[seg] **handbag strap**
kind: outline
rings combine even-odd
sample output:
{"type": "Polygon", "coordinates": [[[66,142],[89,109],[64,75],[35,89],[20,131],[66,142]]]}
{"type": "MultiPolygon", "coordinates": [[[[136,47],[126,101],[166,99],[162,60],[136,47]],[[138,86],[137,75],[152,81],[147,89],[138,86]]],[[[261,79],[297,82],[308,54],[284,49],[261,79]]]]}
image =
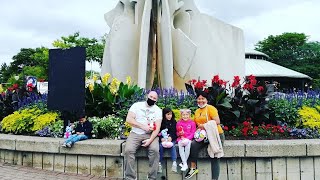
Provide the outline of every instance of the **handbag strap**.
{"type": "Polygon", "coordinates": [[[210,121],[208,119],[208,114],[207,105],[206,108],[206,122],[210,121]]]}

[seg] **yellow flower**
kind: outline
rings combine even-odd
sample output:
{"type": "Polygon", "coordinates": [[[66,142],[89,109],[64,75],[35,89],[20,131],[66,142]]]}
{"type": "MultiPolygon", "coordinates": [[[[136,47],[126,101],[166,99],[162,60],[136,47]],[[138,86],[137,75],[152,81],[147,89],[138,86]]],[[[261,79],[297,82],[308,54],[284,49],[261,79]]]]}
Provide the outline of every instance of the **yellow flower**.
{"type": "Polygon", "coordinates": [[[301,118],[303,126],[305,127],[316,128],[320,128],[320,114],[317,110],[318,107],[315,108],[303,106],[298,112],[301,118]]]}
{"type": "Polygon", "coordinates": [[[111,93],[115,95],[117,94],[118,89],[121,82],[116,78],[113,78],[109,88],[110,88],[111,93]]]}
{"type": "Polygon", "coordinates": [[[92,83],[91,82],[88,86],[91,93],[94,89],[94,87],[92,83]]]}
{"type": "Polygon", "coordinates": [[[58,116],[58,114],[54,112],[50,112],[45,114],[40,115],[34,119],[34,124],[32,128],[32,131],[36,131],[40,130],[49,125],[53,123],[54,123],[58,116]]]}
{"type": "Polygon", "coordinates": [[[107,73],[103,76],[102,81],[102,82],[105,86],[106,85],[111,75],[108,73],[107,73]]]}
{"type": "Polygon", "coordinates": [[[4,91],[3,88],[2,84],[0,84],[0,93],[2,93],[4,91]]]}
{"type": "Polygon", "coordinates": [[[96,82],[97,80],[97,75],[93,75],[93,81],[96,82]]]}
{"type": "Polygon", "coordinates": [[[128,76],[126,78],[126,84],[130,85],[131,83],[131,78],[132,77],[128,76]]]}

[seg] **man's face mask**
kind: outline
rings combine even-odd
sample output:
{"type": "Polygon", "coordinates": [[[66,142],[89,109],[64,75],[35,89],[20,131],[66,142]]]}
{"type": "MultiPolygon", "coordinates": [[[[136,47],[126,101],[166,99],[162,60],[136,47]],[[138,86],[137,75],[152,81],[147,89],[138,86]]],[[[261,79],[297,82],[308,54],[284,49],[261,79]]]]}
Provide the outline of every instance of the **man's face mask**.
{"type": "Polygon", "coordinates": [[[147,99],[147,103],[149,106],[153,106],[154,105],[156,101],[153,100],[149,98],[147,99]]]}

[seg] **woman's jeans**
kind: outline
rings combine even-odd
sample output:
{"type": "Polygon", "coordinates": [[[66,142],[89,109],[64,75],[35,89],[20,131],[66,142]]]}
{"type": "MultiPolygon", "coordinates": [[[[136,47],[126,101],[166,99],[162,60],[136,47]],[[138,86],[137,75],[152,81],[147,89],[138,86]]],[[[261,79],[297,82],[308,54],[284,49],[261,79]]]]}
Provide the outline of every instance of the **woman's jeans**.
{"type": "Polygon", "coordinates": [[[165,148],[162,146],[161,141],[160,144],[159,148],[160,154],[160,162],[163,163],[163,159],[164,151],[166,149],[170,149],[171,155],[171,157],[172,161],[176,161],[177,157],[176,146],[175,147],[176,143],[175,141],[172,141],[173,145],[171,148],[165,148]]]}
{"type": "MultiPolygon", "coordinates": [[[[198,142],[194,140],[193,139],[191,146],[191,150],[189,158],[191,162],[196,162],[198,158],[199,153],[201,149],[208,146],[209,142],[205,143],[204,141],[198,142]]],[[[220,170],[220,158],[211,158],[212,179],[217,179],[219,178],[220,170]]],[[[220,138],[223,146],[223,144],[225,139],[225,135],[224,134],[220,134],[220,138]]]]}
{"type": "Polygon", "coordinates": [[[72,135],[67,139],[65,141],[66,144],[71,143],[73,146],[74,143],[79,141],[88,139],[88,136],[84,135],[79,135],[75,134],[73,135],[72,135]]]}

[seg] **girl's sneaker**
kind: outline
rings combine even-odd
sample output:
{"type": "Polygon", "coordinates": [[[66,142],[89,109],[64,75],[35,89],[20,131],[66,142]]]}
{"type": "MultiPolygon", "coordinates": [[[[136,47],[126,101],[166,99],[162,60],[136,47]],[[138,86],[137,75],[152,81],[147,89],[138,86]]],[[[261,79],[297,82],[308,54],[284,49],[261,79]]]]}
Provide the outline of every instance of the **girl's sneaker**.
{"type": "Polygon", "coordinates": [[[158,173],[162,173],[162,167],[161,163],[159,163],[158,172],[158,173]]]}
{"type": "Polygon", "coordinates": [[[190,179],[191,178],[198,173],[198,169],[195,169],[191,168],[185,176],[186,179],[190,179]]]}
{"type": "Polygon", "coordinates": [[[188,167],[187,163],[183,163],[182,168],[181,166],[181,171],[185,171],[189,168],[188,167]]]}
{"type": "Polygon", "coordinates": [[[69,149],[70,147],[71,149],[72,145],[71,143],[67,143],[66,145],[69,149]]]}
{"type": "Polygon", "coordinates": [[[171,168],[172,171],[177,173],[177,164],[175,160],[172,164],[172,170],[171,168]]]}

